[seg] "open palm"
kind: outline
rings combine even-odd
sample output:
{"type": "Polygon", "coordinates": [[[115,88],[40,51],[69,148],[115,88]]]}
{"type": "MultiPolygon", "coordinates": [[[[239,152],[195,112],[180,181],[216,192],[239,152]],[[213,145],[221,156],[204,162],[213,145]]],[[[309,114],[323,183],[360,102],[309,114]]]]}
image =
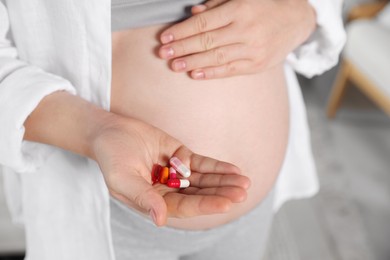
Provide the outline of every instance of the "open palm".
{"type": "Polygon", "coordinates": [[[248,178],[241,175],[239,170],[236,166],[194,153],[174,138],[159,129],[140,121],[118,116],[99,133],[94,144],[94,151],[96,159],[104,175],[107,186],[112,196],[118,199],[127,205],[144,213],[149,213],[157,226],[165,225],[168,217],[177,217],[181,218],[227,212],[230,208],[231,204],[243,201],[246,197],[246,190],[249,186],[250,182],[248,178]],[[191,184],[189,188],[183,189],[173,189],[161,184],[152,185],[151,178],[151,172],[154,164],[168,165],[169,159],[174,156],[178,157],[193,173],[189,178],[191,184]]]}

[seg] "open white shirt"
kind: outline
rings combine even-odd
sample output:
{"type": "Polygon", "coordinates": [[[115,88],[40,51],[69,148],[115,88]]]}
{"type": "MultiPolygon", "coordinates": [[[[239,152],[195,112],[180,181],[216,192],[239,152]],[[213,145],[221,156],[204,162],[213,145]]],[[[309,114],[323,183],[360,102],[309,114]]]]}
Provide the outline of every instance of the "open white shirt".
{"type": "MultiPolygon", "coordinates": [[[[3,0],[0,4],[0,163],[3,167],[8,204],[14,220],[25,224],[27,240],[27,260],[64,259],[115,260],[111,238],[109,208],[109,195],[99,168],[95,162],[55,147],[23,140],[25,120],[45,96],[59,90],[69,91],[107,110],[110,106],[111,66],[111,0],[70,0],[64,1],[42,0],[3,0]]],[[[288,199],[311,196],[319,190],[311,148],[305,109],[299,86],[292,68],[309,77],[322,73],[336,64],[345,39],[341,16],[342,0],[310,0],[317,12],[317,29],[309,40],[288,56],[285,67],[290,103],[290,137],[285,160],[276,186],[275,211],[288,199]]]]}

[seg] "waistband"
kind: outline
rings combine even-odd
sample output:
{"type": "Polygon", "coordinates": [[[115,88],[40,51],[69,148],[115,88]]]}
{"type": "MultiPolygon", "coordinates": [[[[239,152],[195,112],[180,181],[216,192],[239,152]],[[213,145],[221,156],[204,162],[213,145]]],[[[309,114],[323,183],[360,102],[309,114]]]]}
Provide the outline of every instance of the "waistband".
{"type": "MultiPolygon", "coordinates": [[[[152,247],[160,246],[165,248],[169,248],[176,244],[172,242],[169,238],[174,238],[175,242],[181,239],[185,240],[191,240],[197,248],[205,248],[221,237],[229,233],[242,228],[242,225],[251,226],[251,224],[261,222],[264,217],[273,214],[272,206],[273,202],[274,192],[272,189],[261,203],[244,215],[226,224],[214,228],[203,230],[187,230],[170,227],[156,227],[152,221],[137,211],[129,208],[122,203],[112,198],[110,199],[111,219],[111,223],[114,240],[115,241],[117,237],[128,240],[131,244],[132,237],[136,237],[138,242],[143,241],[148,241],[148,245],[152,247]],[[156,242],[156,246],[152,244],[156,242]]],[[[183,245],[183,250],[187,250],[183,245]]]]}

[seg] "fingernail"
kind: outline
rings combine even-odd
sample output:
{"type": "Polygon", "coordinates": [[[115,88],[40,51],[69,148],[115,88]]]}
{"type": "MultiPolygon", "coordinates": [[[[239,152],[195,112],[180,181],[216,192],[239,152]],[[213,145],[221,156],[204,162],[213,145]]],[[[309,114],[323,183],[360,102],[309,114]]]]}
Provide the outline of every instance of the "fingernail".
{"type": "Polygon", "coordinates": [[[169,58],[174,56],[174,52],[173,48],[169,47],[163,47],[161,50],[161,56],[164,58],[169,58]]]}
{"type": "Polygon", "coordinates": [[[205,77],[205,73],[202,71],[196,71],[193,73],[193,77],[196,79],[204,79],[205,77]]]}
{"type": "Polygon", "coordinates": [[[150,210],[150,215],[155,225],[157,225],[157,217],[155,212],[152,208],[152,210],[150,210]]]}
{"type": "Polygon", "coordinates": [[[164,34],[161,36],[161,40],[163,44],[169,43],[169,42],[173,41],[173,35],[171,34],[164,34]]]}
{"type": "Polygon", "coordinates": [[[179,60],[180,61],[175,61],[173,64],[174,70],[176,71],[180,71],[185,69],[186,68],[186,64],[185,61],[179,60]]]}
{"type": "Polygon", "coordinates": [[[197,11],[202,12],[206,10],[207,8],[207,6],[203,4],[199,4],[201,5],[195,5],[194,7],[198,9],[197,11]]]}

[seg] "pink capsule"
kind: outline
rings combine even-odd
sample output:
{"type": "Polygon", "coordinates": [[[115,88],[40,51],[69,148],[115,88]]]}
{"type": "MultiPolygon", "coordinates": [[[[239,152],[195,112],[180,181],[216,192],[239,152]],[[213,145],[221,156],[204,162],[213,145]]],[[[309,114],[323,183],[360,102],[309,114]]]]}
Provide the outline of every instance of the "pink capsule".
{"type": "Polygon", "coordinates": [[[191,173],[190,169],[189,169],[176,157],[172,157],[170,160],[170,165],[178,172],[184,177],[186,178],[190,177],[191,173]]]}
{"type": "Polygon", "coordinates": [[[177,179],[177,174],[176,170],[172,167],[170,167],[169,170],[169,179],[177,179]]]}
{"type": "Polygon", "coordinates": [[[190,186],[190,184],[189,180],[185,179],[169,179],[167,183],[167,186],[173,188],[186,188],[190,186]]]}

